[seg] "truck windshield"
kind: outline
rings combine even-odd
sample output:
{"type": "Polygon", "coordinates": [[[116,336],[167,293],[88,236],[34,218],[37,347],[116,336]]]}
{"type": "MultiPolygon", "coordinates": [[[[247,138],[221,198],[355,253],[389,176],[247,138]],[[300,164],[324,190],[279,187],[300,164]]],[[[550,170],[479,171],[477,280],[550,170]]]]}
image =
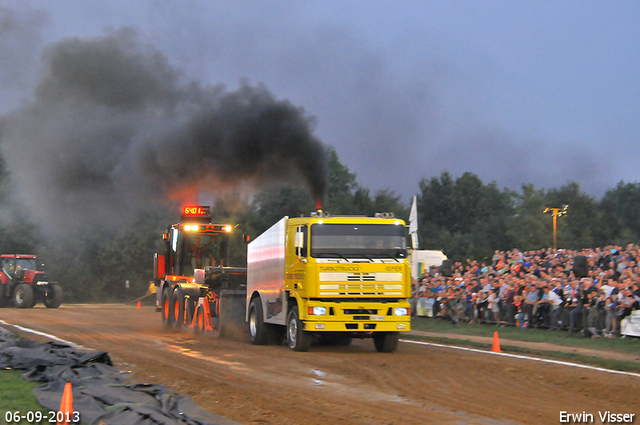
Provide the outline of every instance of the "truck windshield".
{"type": "Polygon", "coordinates": [[[227,260],[228,234],[216,233],[197,233],[193,234],[189,233],[183,239],[183,274],[191,274],[194,269],[198,269],[210,266],[226,266],[227,260]]]}
{"type": "Polygon", "coordinates": [[[406,254],[406,241],[403,226],[398,225],[366,224],[312,224],[311,229],[311,256],[317,258],[348,257],[369,258],[404,258],[406,254]]]}

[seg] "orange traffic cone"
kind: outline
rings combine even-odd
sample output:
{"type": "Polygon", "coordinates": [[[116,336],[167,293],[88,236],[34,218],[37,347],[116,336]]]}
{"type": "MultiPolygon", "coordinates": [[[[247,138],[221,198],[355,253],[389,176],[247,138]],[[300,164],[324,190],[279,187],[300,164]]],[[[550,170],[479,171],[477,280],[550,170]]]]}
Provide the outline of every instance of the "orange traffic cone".
{"type": "Polygon", "coordinates": [[[137,309],[141,309],[141,301],[138,301],[137,305],[137,309]]]}
{"type": "MultiPolygon", "coordinates": [[[[58,415],[62,417],[62,421],[57,422],[58,425],[70,423],[72,422],[74,413],[73,408],[72,383],[68,382],[65,385],[65,386],[58,415]]],[[[60,417],[56,418],[60,420],[60,417]]]]}
{"type": "Polygon", "coordinates": [[[500,345],[499,340],[498,333],[496,330],[494,333],[492,350],[490,351],[495,352],[502,352],[501,348],[500,350],[500,345]]]}

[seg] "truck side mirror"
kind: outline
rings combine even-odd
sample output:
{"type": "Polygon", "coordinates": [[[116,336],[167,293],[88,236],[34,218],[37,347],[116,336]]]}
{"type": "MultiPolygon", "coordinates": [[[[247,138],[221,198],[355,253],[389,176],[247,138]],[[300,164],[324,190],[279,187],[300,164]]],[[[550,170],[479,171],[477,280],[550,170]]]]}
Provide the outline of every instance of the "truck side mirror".
{"type": "Polygon", "coordinates": [[[296,231],[295,236],[294,245],[296,249],[296,254],[300,259],[302,249],[304,246],[304,233],[300,231],[296,231]]]}

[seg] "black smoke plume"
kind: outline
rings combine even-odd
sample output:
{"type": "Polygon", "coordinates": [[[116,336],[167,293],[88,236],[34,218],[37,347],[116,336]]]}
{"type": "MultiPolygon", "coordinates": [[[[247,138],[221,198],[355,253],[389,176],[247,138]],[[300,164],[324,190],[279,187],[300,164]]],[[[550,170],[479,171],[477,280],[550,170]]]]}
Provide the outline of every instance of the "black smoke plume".
{"type": "Polygon", "coordinates": [[[142,42],[133,29],[123,29],[99,38],[64,40],[47,48],[44,55],[44,70],[31,101],[21,108],[2,117],[0,122],[2,150],[13,178],[12,185],[19,191],[37,219],[48,221],[49,227],[90,226],[115,223],[121,218],[143,210],[162,207],[169,201],[194,201],[193,196],[203,192],[215,193],[225,188],[260,184],[272,181],[305,181],[314,199],[322,199],[326,188],[327,175],[324,145],[313,136],[314,122],[302,109],[285,100],[279,100],[261,85],[253,86],[244,80],[237,91],[229,91],[223,86],[204,86],[196,81],[190,81],[155,48],[142,42]]]}

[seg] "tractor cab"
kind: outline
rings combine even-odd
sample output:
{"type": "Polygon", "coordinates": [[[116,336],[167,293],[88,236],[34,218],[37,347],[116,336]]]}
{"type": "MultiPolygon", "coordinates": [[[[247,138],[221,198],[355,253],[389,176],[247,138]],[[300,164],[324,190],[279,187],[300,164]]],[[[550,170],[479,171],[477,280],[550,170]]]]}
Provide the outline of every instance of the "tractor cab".
{"type": "Polygon", "coordinates": [[[4,276],[0,278],[4,282],[4,278],[11,282],[15,282],[16,278],[21,278],[25,271],[29,270],[32,271],[37,271],[36,262],[36,255],[16,255],[4,254],[0,257],[2,262],[2,273],[4,276]]]}
{"type": "Polygon", "coordinates": [[[233,226],[222,224],[211,224],[210,207],[200,206],[196,207],[184,207],[180,223],[169,226],[163,236],[165,244],[164,254],[157,254],[154,266],[156,279],[161,279],[167,276],[193,277],[195,269],[202,269],[220,266],[225,267],[229,265],[229,237],[233,226]]]}

